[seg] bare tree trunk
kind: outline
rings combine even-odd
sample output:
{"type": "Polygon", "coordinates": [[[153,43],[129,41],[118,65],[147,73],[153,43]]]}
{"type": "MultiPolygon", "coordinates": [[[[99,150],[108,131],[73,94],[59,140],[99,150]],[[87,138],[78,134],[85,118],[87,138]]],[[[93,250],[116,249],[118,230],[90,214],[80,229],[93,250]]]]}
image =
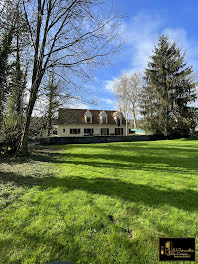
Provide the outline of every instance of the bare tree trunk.
{"type": "Polygon", "coordinates": [[[26,120],[24,126],[24,128],[22,136],[18,149],[19,155],[25,156],[27,153],[27,148],[28,136],[30,124],[32,114],[33,110],[37,97],[38,90],[44,73],[44,71],[39,78],[35,83],[35,87],[33,83],[33,85],[34,87],[31,89],[32,93],[30,95],[29,103],[26,116],[26,120]]]}
{"type": "Polygon", "coordinates": [[[137,128],[137,124],[136,115],[135,107],[133,104],[132,110],[134,121],[134,128],[136,129],[137,128]]]}
{"type": "Polygon", "coordinates": [[[37,95],[38,90],[44,73],[39,75],[39,80],[37,80],[37,75],[39,71],[39,67],[38,63],[39,63],[38,55],[39,51],[40,33],[43,13],[42,14],[41,0],[38,0],[37,26],[36,35],[35,48],[34,59],[34,63],[32,79],[32,86],[30,90],[31,91],[30,96],[27,112],[26,116],[26,120],[24,126],[22,137],[18,148],[18,151],[20,155],[25,156],[27,153],[27,148],[28,136],[31,118],[34,106],[36,101],[37,95]]]}
{"type": "Polygon", "coordinates": [[[53,87],[50,87],[51,91],[50,89],[49,98],[49,103],[47,117],[47,135],[49,138],[50,134],[50,133],[52,129],[52,105],[53,101],[52,103],[53,97],[52,99],[53,95],[53,90],[52,92],[53,87]]]}
{"type": "Polygon", "coordinates": [[[128,114],[126,114],[126,136],[128,136],[128,114]]]}
{"type": "Polygon", "coordinates": [[[58,85],[53,82],[55,82],[55,78],[53,70],[49,75],[48,88],[49,92],[47,96],[48,98],[48,102],[47,119],[47,136],[50,136],[50,133],[52,129],[52,119],[54,115],[55,110],[57,107],[56,100],[56,96],[58,95],[57,91],[58,87],[58,85]]]}
{"type": "Polygon", "coordinates": [[[27,148],[28,136],[30,123],[34,105],[36,100],[36,96],[34,96],[36,95],[32,96],[31,100],[30,100],[27,112],[26,119],[23,132],[20,144],[19,145],[19,154],[23,156],[25,156],[27,153],[27,148]]]}
{"type": "Polygon", "coordinates": [[[47,134],[48,138],[50,135],[50,133],[52,129],[52,125],[51,118],[48,117],[48,121],[47,134]]]}
{"type": "Polygon", "coordinates": [[[165,116],[164,129],[164,136],[167,136],[168,134],[168,107],[166,107],[165,116]]]}
{"type": "Polygon", "coordinates": [[[51,105],[49,105],[47,121],[47,135],[49,138],[50,134],[50,133],[52,129],[52,112],[51,105]]]}

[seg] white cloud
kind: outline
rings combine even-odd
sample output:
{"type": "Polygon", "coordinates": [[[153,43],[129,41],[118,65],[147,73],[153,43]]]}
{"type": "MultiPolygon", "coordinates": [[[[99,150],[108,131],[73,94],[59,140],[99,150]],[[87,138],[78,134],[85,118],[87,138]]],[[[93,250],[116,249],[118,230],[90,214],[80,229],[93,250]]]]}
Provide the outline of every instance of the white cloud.
{"type": "Polygon", "coordinates": [[[69,101],[64,107],[67,108],[82,109],[88,109],[89,107],[89,106],[83,103],[78,101],[79,100],[71,99],[69,101]]]}
{"type": "Polygon", "coordinates": [[[104,81],[104,88],[109,91],[112,92],[114,91],[114,86],[116,79],[115,77],[113,80],[108,80],[104,81]]]}
{"type": "MultiPolygon", "coordinates": [[[[197,50],[198,43],[188,37],[187,31],[183,28],[170,28],[166,27],[166,20],[164,14],[159,12],[155,12],[149,13],[145,12],[141,12],[135,16],[127,23],[123,26],[123,38],[126,43],[125,61],[130,63],[129,67],[121,70],[119,74],[126,73],[131,73],[135,71],[141,71],[143,72],[149,60],[149,58],[152,54],[154,47],[157,43],[160,35],[165,34],[169,37],[170,41],[178,41],[178,46],[181,47],[183,52],[186,51],[186,56],[185,58],[188,65],[193,65],[195,70],[198,71],[196,67],[198,64],[198,48],[197,50]]],[[[105,80],[104,85],[104,89],[113,92],[113,87],[116,80],[118,76],[114,76],[111,80],[105,80]]]]}
{"type": "Polygon", "coordinates": [[[192,39],[189,38],[186,30],[181,28],[176,29],[166,28],[165,28],[163,32],[163,34],[167,35],[169,37],[170,41],[177,41],[177,45],[181,48],[183,52],[186,51],[186,55],[185,58],[188,64],[193,66],[195,71],[198,71],[197,64],[198,66],[198,48],[197,50],[198,43],[192,39]]]}
{"type": "Polygon", "coordinates": [[[188,37],[187,31],[183,28],[168,28],[165,26],[166,22],[164,16],[158,13],[154,12],[150,14],[141,12],[136,16],[132,19],[130,23],[126,25],[126,34],[125,32],[127,44],[129,48],[130,54],[127,54],[129,58],[131,55],[131,69],[128,71],[139,70],[144,70],[151,55],[155,44],[157,44],[160,35],[164,34],[168,36],[171,42],[178,41],[178,45],[182,50],[187,52],[186,57],[188,63],[193,65],[197,65],[198,56],[198,52],[197,47],[198,43],[188,37]]]}
{"type": "Polygon", "coordinates": [[[131,56],[131,67],[130,71],[138,69],[139,70],[143,70],[148,62],[149,57],[152,53],[154,46],[158,39],[160,35],[160,31],[164,22],[163,16],[161,16],[157,13],[153,12],[152,15],[144,12],[140,12],[137,16],[133,17],[131,21],[126,25],[126,40],[129,52],[127,57],[130,58],[131,56]]]}
{"type": "Polygon", "coordinates": [[[114,101],[108,98],[101,98],[100,100],[105,103],[111,105],[115,104],[114,103],[114,101]]]}
{"type": "Polygon", "coordinates": [[[89,108],[86,104],[80,103],[70,103],[72,104],[67,104],[66,108],[67,107],[68,108],[83,109],[89,109],[89,108]]]}

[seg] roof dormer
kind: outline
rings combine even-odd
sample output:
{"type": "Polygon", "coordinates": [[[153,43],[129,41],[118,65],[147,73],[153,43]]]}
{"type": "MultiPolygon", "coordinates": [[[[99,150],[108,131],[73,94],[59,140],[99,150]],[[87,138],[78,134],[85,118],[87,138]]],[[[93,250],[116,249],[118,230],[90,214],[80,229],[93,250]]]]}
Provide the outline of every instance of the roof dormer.
{"type": "Polygon", "coordinates": [[[103,110],[104,111],[101,111],[99,115],[100,120],[100,124],[101,123],[105,124],[108,123],[108,117],[107,113],[103,110]]]}
{"type": "Polygon", "coordinates": [[[118,127],[119,126],[122,124],[122,116],[121,112],[118,111],[114,113],[113,116],[115,121],[118,127]]]}
{"type": "Polygon", "coordinates": [[[92,123],[92,113],[88,110],[87,110],[84,115],[85,121],[85,123],[92,123]]]}

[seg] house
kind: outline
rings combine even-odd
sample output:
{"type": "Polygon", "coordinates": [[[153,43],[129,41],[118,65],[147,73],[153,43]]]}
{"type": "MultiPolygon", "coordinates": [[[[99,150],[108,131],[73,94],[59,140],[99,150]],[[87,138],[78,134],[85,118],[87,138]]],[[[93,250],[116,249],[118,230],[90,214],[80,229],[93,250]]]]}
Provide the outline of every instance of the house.
{"type": "Polygon", "coordinates": [[[74,137],[95,136],[99,136],[120,135],[126,135],[126,122],[124,117],[122,113],[118,111],[100,110],[72,109],[68,109],[60,108],[58,117],[57,124],[53,126],[52,136],[65,137],[74,137]]]}

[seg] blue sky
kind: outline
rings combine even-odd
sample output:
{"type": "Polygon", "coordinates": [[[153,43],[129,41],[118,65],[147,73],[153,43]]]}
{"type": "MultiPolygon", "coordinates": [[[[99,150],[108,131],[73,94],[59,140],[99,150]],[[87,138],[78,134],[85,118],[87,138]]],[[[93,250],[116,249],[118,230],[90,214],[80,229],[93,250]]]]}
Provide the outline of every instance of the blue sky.
{"type": "MultiPolygon", "coordinates": [[[[116,9],[121,10],[126,13],[123,23],[123,36],[125,40],[125,45],[123,46],[122,53],[114,56],[113,61],[113,65],[99,70],[95,73],[95,78],[86,85],[94,92],[98,102],[96,106],[85,104],[79,105],[83,108],[108,109],[116,109],[115,99],[112,90],[113,82],[118,76],[124,72],[132,72],[136,70],[140,70],[143,71],[152,52],[153,48],[161,34],[167,34],[171,40],[177,40],[180,47],[187,52],[186,59],[187,63],[194,66],[195,73],[198,73],[198,1],[196,0],[143,0],[114,0],[114,5],[116,9]]],[[[106,6],[110,5],[111,0],[106,0],[106,6]]]]}

